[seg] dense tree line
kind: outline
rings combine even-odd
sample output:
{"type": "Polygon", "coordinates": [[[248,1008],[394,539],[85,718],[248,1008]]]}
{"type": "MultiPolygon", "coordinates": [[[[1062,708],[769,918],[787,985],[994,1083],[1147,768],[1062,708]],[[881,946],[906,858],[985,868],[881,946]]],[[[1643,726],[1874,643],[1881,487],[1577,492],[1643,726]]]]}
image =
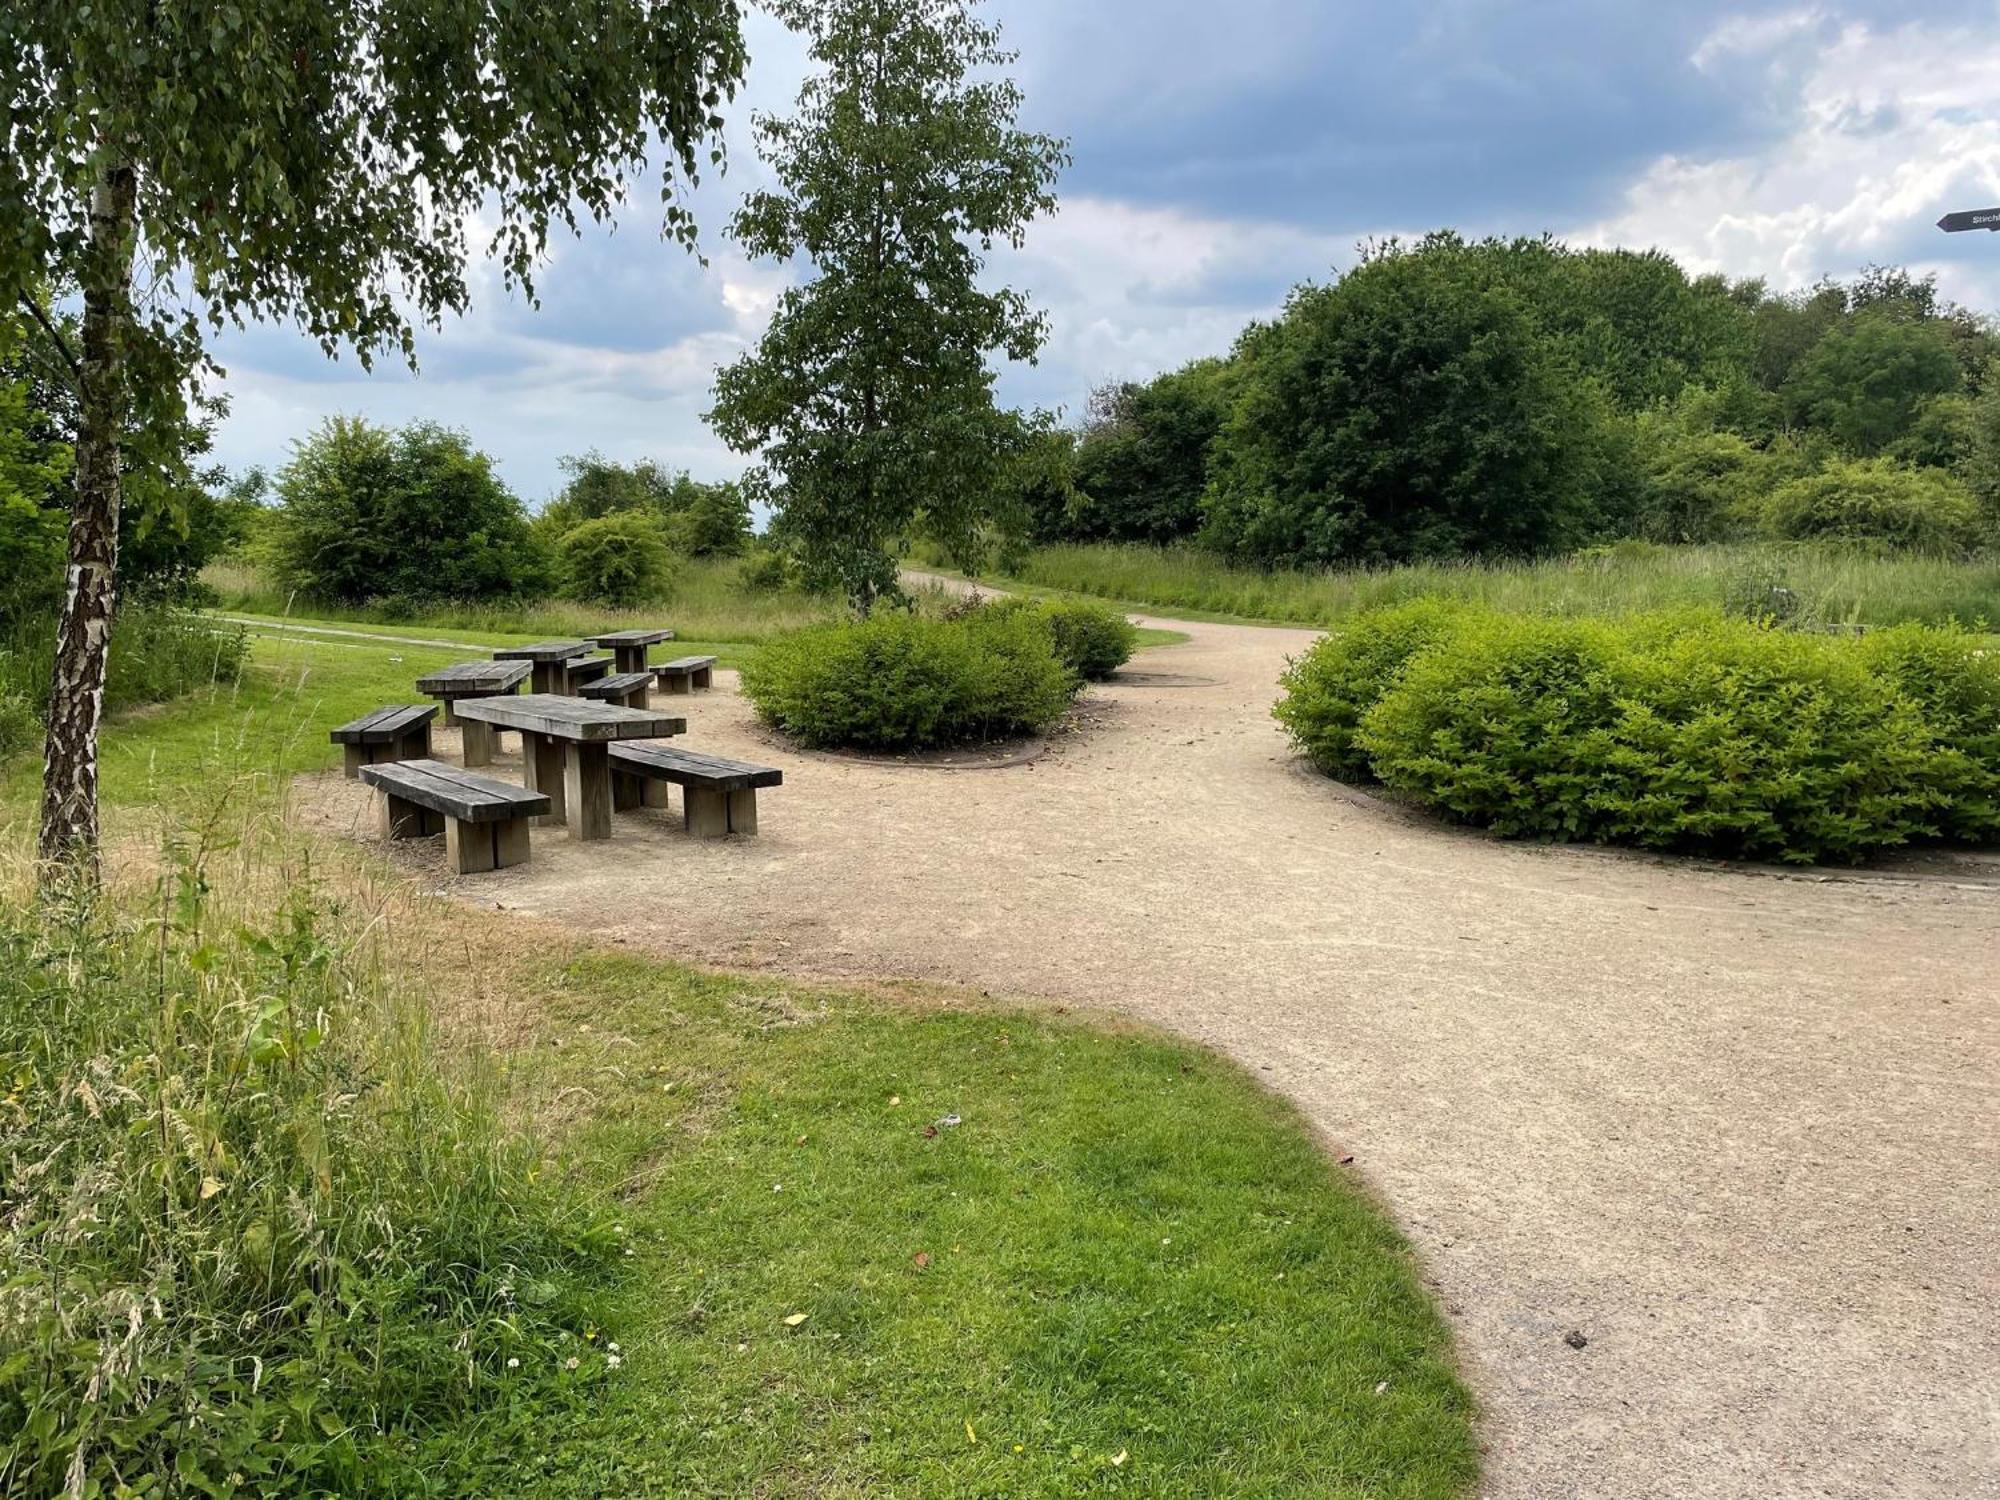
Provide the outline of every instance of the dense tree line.
{"type": "Polygon", "coordinates": [[[1749,535],[1877,537],[1894,543],[1959,548],[1991,538],[2000,519],[2000,342],[1987,319],[1942,300],[1932,279],[1880,267],[1797,294],[1775,294],[1762,282],[1690,276],[1664,253],[1572,248],[1548,238],[1472,241],[1444,232],[1416,242],[1375,244],[1338,280],[1297,288],[1275,320],[1249,327],[1226,358],[1203,359],[1149,381],[1111,384],[1094,393],[1081,424],[1018,486],[1022,527],[1032,539],[1195,542],[1240,560],[1279,566],[1545,552],[1617,536],[1693,542],[1749,535]]]}

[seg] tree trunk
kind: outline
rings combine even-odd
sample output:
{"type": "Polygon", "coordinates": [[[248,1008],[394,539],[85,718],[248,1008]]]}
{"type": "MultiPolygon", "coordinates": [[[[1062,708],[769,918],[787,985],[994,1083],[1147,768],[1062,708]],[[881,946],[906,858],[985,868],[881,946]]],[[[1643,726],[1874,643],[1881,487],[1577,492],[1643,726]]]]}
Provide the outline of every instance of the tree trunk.
{"type": "Polygon", "coordinates": [[[109,162],[92,194],[82,328],[80,415],[75,461],[74,503],[68,532],[66,592],[59,623],[49,706],[39,847],[45,889],[76,879],[94,887],[98,879],[98,735],[116,595],[116,568],[122,496],[119,445],[126,409],[123,363],[124,332],[129,320],[136,185],[133,168],[123,161],[109,162]]]}

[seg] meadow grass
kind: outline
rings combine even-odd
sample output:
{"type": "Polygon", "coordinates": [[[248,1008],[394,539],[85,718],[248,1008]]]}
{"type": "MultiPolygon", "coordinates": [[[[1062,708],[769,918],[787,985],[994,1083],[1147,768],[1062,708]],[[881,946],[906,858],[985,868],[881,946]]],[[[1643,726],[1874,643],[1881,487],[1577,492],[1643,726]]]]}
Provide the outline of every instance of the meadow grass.
{"type": "Polygon", "coordinates": [[[623,609],[557,599],[519,602],[388,600],[366,606],[338,607],[290,598],[258,571],[234,560],[212,564],[201,574],[223,612],[282,617],[299,614],[357,624],[391,624],[426,633],[444,629],[465,632],[468,638],[511,635],[527,638],[569,638],[631,628],[673,628],[681,639],[711,643],[752,644],[779,632],[842,617],[846,607],[838,598],[790,589],[756,590],[744,587],[737,559],[683,560],[665,597],[659,601],[623,609]]]}
{"type": "Polygon", "coordinates": [[[1964,560],[1909,554],[1875,555],[1852,549],[1747,544],[1674,547],[1624,543],[1563,558],[1529,562],[1420,564],[1377,569],[1261,570],[1236,566],[1198,549],[1102,544],[1064,544],[1035,548],[1010,572],[992,575],[1002,584],[1101,597],[1127,605],[1205,618],[1324,625],[1359,611],[1429,596],[1475,601],[1503,611],[1563,615],[1616,615],[1691,605],[1756,607],[1780,588],[1799,622],[1822,625],[1957,621],[1967,625],[2000,622],[2000,554],[1964,560]]]}
{"type": "MultiPolygon", "coordinates": [[[[340,1187],[357,1211],[355,1246],[397,1249],[335,1330],[388,1328],[378,1347],[336,1337],[288,1350],[283,1403],[238,1410],[242,1385],[204,1392],[201,1462],[222,1473],[247,1453],[266,1485],[448,1494],[760,1493],[769,1495],[1174,1493],[1450,1497],[1467,1494],[1478,1469],[1469,1397],[1454,1373],[1447,1335],[1394,1228],[1286,1106],[1225,1060],[1151,1033],[934,991],[869,996],[610,953],[520,917],[431,899],[365,849],[306,833],[281,815],[290,774],[331,764],[326,726],[409,693],[415,674],[464,650],[253,630],[241,680],[111,723],[104,739],[108,829],[134,898],[106,911],[124,940],[95,959],[74,1003],[105,1006],[96,1024],[37,1063],[52,1095],[107,1049],[201,1105],[200,1128],[239,1144],[268,1137],[270,1109],[307,1122],[350,1099],[351,1087],[243,1088],[275,1055],[232,1021],[269,1013],[270,997],[305,1002],[343,1078],[403,1080],[352,1095],[367,1106],[421,1095],[450,1140],[392,1162],[395,1114],[344,1135],[340,1187]],[[242,857],[211,864],[208,921],[146,896],[141,834],[192,820],[242,857]],[[217,1045],[161,1067],[144,999],[162,983],[161,955],[217,1045]],[[465,1389],[417,1375],[470,1350],[465,1389]],[[311,927],[285,916],[307,900],[311,927]]],[[[120,1208],[118,1239],[224,1265],[260,1219],[208,1198],[162,1136],[186,1204],[158,1219],[120,1208]]],[[[197,1330],[210,1340],[243,1305],[188,1293],[147,1335],[169,1367],[197,1330]]],[[[287,1125],[254,1180],[266,1199],[319,1159],[287,1125]]],[[[0,1417],[0,1463],[60,1459],[65,1429],[8,1430],[0,1417]]],[[[145,1406],[123,1387],[117,1409],[92,1413],[97,1441],[129,1420],[134,1454],[154,1452],[145,1406]]],[[[12,849],[24,849],[35,767],[25,756],[6,779],[12,849]]],[[[113,1309],[136,1274],[108,1249],[93,1265],[113,1309]]],[[[107,1128],[143,1188],[147,1135],[107,1128]]],[[[324,1312],[302,1271],[307,1322],[324,1312]]],[[[61,1384],[29,1394],[61,1409],[61,1384]]]]}

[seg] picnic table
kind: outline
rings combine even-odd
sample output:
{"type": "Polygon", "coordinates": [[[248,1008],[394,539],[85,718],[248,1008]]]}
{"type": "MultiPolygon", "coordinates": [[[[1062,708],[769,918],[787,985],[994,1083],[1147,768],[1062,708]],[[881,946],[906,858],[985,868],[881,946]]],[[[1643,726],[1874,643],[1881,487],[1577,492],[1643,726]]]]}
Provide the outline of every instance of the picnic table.
{"type": "Polygon", "coordinates": [[[567,686],[567,662],[588,652],[589,644],[581,640],[550,640],[519,646],[495,649],[492,653],[494,661],[526,661],[532,664],[532,691],[536,694],[562,694],[567,686]]]}
{"type": "Polygon", "coordinates": [[[460,718],[522,733],[524,782],[528,789],[549,796],[551,807],[546,820],[564,820],[573,836],[583,841],[609,838],[612,824],[612,785],[608,754],[612,741],[665,738],[685,732],[686,719],[558,694],[533,694],[462,700],[456,708],[460,718]]]}
{"type": "Polygon", "coordinates": [[[615,671],[620,674],[647,671],[647,653],[651,645],[674,639],[674,632],[669,629],[629,629],[595,636],[590,639],[595,645],[612,650],[615,658],[615,671]]]}
{"type": "MultiPolygon", "coordinates": [[[[442,701],[446,726],[458,723],[454,705],[465,698],[501,695],[514,692],[530,675],[533,665],[525,661],[474,661],[454,664],[419,677],[416,684],[418,692],[442,701]]],[[[494,746],[494,730],[487,724],[464,725],[464,763],[468,768],[491,763],[494,746]]]]}

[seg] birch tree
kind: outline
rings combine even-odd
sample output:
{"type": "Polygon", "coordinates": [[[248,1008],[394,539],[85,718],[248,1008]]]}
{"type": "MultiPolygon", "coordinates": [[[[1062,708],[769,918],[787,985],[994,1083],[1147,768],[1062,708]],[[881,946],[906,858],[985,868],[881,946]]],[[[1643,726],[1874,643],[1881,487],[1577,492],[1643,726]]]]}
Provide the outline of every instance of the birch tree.
{"type": "Polygon", "coordinates": [[[890,543],[915,528],[964,554],[1038,422],[995,407],[991,357],[1031,361],[1046,337],[1046,320],[1019,291],[980,285],[986,254],[999,242],[1018,246],[1030,221],[1054,206],[1053,183],[1068,158],[1064,141],[1017,128],[1022,93],[1004,71],[1014,58],[968,0],[776,0],[770,9],[807,38],[819,71],[805,83],[792,118],[757,118],[758,143],[779,184],[746,198],[730,231],[751,255],[779,261],[808,258],[813,278],[784,292],[759,347],[719,373],[711,421],[732,448],[764,456],[749,480],[818,579],[842,586],[861,610],[897,587],[890,543]]]}
{"type": "Polygon", "coordinates": [[[745,65],[737,0],[543,0],[535,6],[396,0],[8,0],[0,23],[0,302],[25,308],[41,287],[76,285],[82,310],[73,370],[79,405],[75,492],[51,694],[39,846],[46,880],[97,873],[96,746],[116,593],[121,484],[118,436],[136,401],[175,398],[200,360],[203,334],[252,319],[294,324],[330,354],[415,356],[414,326],[466,308],[468,258],[484,250],[526,294],[550,233],[613,217],[652,154],[664,169],[664,232],[692,246],[695,231],[683,195],[721,157],[718,107],[745,65]]]}

